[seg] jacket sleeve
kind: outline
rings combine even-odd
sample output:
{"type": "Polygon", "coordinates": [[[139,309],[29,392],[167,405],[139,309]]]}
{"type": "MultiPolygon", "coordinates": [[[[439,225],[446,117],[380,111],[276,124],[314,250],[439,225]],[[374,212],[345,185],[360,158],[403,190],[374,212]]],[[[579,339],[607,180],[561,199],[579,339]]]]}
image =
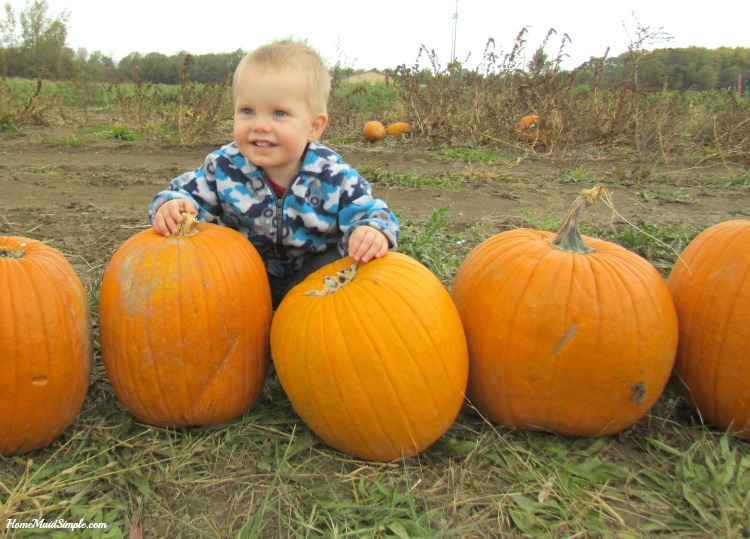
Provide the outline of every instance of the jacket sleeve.
{"type": "Polygon", "coordinates": [[[221,211],[217,189],[216,175],[217,165],[217,153],[209,154],[202,165],[197,169],[183,174],[173,179],[166,190],[159,192],[152,201],[149,210],[149,219],[152,224],[159,208],[166,202],[173,199],[188,199],[193,201],[198,212],[198,220],[208,222],[218,222],[221,211]]]}
{"type": "Polygon", "coordinates": [[[339,226],[343,233],[342,244],[345,253],[348,249],[348,241],[351,234],[357,227],[366,225],[371,226],[382,232],[388,239],[391,251],[397,249],[400,226],[396,215],[390,210],[385,202],[372,196],[370,184],[355,169],[351,168],[346,173],[346,179],[343,184],[339,210],[339,226]]]}

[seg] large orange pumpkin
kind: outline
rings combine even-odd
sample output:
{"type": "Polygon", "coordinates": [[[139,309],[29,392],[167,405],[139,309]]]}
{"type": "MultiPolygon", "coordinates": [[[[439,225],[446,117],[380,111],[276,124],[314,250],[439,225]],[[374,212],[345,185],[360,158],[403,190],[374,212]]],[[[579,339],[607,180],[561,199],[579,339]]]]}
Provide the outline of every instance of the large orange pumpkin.
{"type": "Polygon", "coordinates": [[[191,218],[182,222],[186,229],[179,235],[164,237],[152,229],[143,231],[128,239],[114,254],[105,271],[100,292],[100,323],[102,356],[106,371],[118,398],[133,415],[149,424],[174,427],[217,424],[236,418],[249,409],[259,396],[266,376],[269,356],[268,334],[272,312],[269,285],[261,258],[248,240],[237,231],[218,225],[201,223],[191,232],[191,218]]]}
{"type": "Polygon", "coordinates": [[[386,135],[386,130],[382,123],[377,121],[369,121],[365,123],[362,131],[362,135],[364,139],[371,143],[376,142],[383,139],[386,135]]]}
{"type": "Polygon", "coordinates": [[[467,378],[468,362],[466,341],[459,316],[447,290],[427,268],[406,255],[390,251],[386,256],[358,266],[348,257],[322,268],[290,291],[276,311],[271,330],[271,349],[279,379],[294,408],[308,426],[332,447],[359,458],[377,461],[388,461],[417,454],[435,442],[453,423],[463,403],[467,378]]]}
{"type": "Polygon", "coordinates": [[[597,436],[617,432],[635,423],[647,412],[663,391],[672,369],[677,342],[677,320],[666,282],[648,261],[615,244],[579,235],[576,224],[578,212],[598,197],[602,186],[582,193],[558,234],[523,228],[500,233],[477,246],[462,262],[451,289],[465,327],[470,355],[469,399],[482,414],[496,422],[521,430],[538,430],[576,436],[597,436]]]}
{"type": "Polygon", "coordinates": [[[732,220],[710,227],[697,236],[684,251],[671,272],[668,283],[673,296],[679,322],[679,341],[675,372],[675,378],[684,395],[696,408],[705,422],[734,432],[746,438],[750,438],[750,248],[750,220],[732,220]]]}
{"type": "Polygon", "coordinates": [[[0,453],[5,456],[36,450],[48,445],[65,431],[79,415],[88,387],[93,356],[92,327],[86,291],[70,264],[60,252],[38,241],[20,237],[0,237],[0,364],[2,368],[0,379],[0,453]]]}

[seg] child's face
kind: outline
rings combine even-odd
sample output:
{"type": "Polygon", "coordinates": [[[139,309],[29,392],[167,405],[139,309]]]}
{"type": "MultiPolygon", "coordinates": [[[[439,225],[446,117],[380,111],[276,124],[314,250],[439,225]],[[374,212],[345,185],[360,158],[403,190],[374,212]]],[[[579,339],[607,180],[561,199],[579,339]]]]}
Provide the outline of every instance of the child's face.
{"type": "Polygon", "coordinates": [[[261,167],[273,181],[284,184],[291,180],[299,170],[303,153],[307,143],[315,140],[322,134],[328,118],[324,113],[315,114],[311,111],[307,98],[307,82],[304,74],[288,69],[283,70],[267,69],[261,72],[255,65],[246,66],[238,79],[235,91],[234,124],[234,137],[240,152],[255,165],[261,167]]]}

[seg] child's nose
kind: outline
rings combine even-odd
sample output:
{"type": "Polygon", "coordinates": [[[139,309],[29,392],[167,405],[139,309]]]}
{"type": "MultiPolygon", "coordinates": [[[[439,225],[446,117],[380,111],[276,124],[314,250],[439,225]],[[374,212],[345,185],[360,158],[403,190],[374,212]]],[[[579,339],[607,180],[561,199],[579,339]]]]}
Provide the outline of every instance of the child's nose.
{"type": "Polygon", "coordinates": [[[256,132],[268,132],[270,129],[270,122],[266,119],[260,117],[256,117],[252,124],[252,130],[256,132]]]}

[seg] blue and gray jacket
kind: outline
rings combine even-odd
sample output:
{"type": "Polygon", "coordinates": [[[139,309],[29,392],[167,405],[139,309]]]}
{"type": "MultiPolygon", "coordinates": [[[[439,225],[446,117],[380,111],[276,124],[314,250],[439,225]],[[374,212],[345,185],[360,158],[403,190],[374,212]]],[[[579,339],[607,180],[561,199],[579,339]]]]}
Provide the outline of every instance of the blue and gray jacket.
{"type": "Polygon", "coordinates": [[[278,198],[269,185],[262,170],[247,160],[233,141],[207,156],[202,166],[193,171],[182,174],[170,182],[168,189],[157,194],[150,205],[149,218],[152,223],[158,209],[165,201],[177,198],[190,198],[196,203],[199,220],[223,225],[237,230],[250,240],[263,259],[269,274],[278,277],[287,277],[299,268],[311,254],[337,248],[343,256],[347,252],[349,235],[357,226],[370,225],[385,233],[393,250],[397,247],[399,224],[397,218],[382,200],[373,198],[370,185],[356,170],[345,163],[337,153],[317,142],[309,143],[299,174],[293,179],[282,198],[278,198]]]}

